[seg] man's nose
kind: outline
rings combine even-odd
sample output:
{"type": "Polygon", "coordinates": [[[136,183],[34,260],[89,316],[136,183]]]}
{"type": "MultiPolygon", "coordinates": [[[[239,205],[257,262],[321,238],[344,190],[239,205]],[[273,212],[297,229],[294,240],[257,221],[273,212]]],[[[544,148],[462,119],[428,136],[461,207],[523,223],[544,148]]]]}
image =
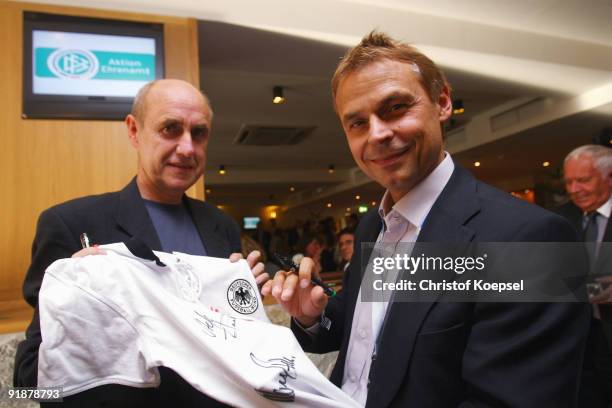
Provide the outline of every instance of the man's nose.
{"type": "Polygon", "coordinates": [[[187,157],[193,156],[194,152],[193,140],[190,132],[185,130],[178,141],[176,152],[183,156],[189,156],[187,157]]]}
{"type": "Polygon", "coordinates": [[[580,185],[579,184],[577,181],[569,181],[567,182],[566,183],[566,191],[571,194],[578,192],[579,190],[580,185]]]}
{"type": "Polygon", "coordinates": [[[391,128],[388,123],[387,123],[376,115],[372,115],[369,122],[369,126],[370,138],[374,141],[381,142],[389,138],[394,134],[391,128]]]}

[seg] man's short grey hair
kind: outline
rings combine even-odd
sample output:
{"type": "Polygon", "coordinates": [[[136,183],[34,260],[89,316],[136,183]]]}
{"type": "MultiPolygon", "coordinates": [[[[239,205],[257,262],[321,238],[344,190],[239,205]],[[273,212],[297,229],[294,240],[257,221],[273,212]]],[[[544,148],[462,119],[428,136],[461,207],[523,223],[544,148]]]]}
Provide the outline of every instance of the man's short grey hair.
{"type": "MultiPolygon", "coordinates": [[[[145,116],[146,110],[146,100],[149,93],[153,88],[157,84],[164,79],[159,79],[149,82],[142,87],[140,89],[135,97],[132,105],[131,114],[135,117],[137,121],[141,123],[145,116]]],[[[206,94],[203,93],[201,89],[198,89],[199,93],[201,94],[208,109],[210,113],[210,119],[212,122],[213,113],[210,101],[206,94]]]]}
{"type": "Polygon", "coordinates": [[[586,157],[591,159],[595,168],[599,170],[603,177],[607,177],[612,171],[612,149],[601,145],[588,144],[578,147],[571,151],[566,157],[564,161],[564,164],[570,160],[574,160],[582,157],[586,157]]]}

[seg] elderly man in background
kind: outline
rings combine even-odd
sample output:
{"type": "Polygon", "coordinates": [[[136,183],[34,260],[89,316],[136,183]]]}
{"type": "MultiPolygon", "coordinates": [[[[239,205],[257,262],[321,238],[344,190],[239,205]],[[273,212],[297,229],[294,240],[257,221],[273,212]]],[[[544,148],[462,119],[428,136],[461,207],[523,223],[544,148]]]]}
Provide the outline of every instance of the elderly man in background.
{"type": "MultiPolygon", "coordinates": [[[[14,386],[33,387],[37,386],[38,364],[38,353],[41,337],[38,310],[38,295],[46,268],[58,258],[104,253],[96,247],[81,249],[80,234],[87,233],[92,243],[103,244],[127,241],[135,237],[152,249],[168,252],[176,251],[196,255],[227,257],[234,261],[241,258],[240,231],[235,222],[213,205],[187,197],[185,193],[203,174],[213,115],[208,98],[199,90],[182,80],[166,79],[152,82],[144,86],[135,98],[132,111],[125,119],[129,141],[137,151],[138,165],[136,177],[121,191],[75,199],[47,209],[40,215],[32,249],[32,259],[23,287],[25,300],[35,309],[34,317],[26,333],[26,339],[19,345],[16,356],[14,378],[14,386]]],[[[161,386],[157,389],[141,389],[117,385],[104,385],[65,399],[64,404],[79,406],[220,406],[222,405],[198,392],[171,370],[161,368],[161,386]]],[[[262,284],[268,278],[258,260],[259,254],[255,252],[246,257],[258,284],[262,284]]]]}
{"type": "Polygon", "coordinates": [[[599,145],[584,145],[575,149],[568,154],[564,162],[564,177],[566,190],[571,201],[559,208],[558,212],[570,221],[584,241],[588,243],[588,248],[591,255],[591,273],[595,275],[596,289],[590,299],[594,306],[586,352],[580,392],[580,406],[594,408],[612,407],[612,276],[604,276],[612,274],[611,261],[612,254],[609,247],[600,243],[612,241],[611,213],[612,209],[612,149],[599,145]]]}

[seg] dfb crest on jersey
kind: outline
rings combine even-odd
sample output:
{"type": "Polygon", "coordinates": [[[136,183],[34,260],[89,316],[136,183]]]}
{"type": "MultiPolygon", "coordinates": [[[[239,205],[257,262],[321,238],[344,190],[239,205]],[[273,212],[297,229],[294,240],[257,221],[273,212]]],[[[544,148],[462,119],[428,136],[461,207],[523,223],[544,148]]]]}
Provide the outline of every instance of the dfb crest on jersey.
{"type": "Polygon", "coordinates": [[[199,277],[195,271],[194,267],[188,263],[177,258],[176,267],[175,281],[178,293],[183,299],[192,302],[196,302],[198,301],[202,291],[202,284],[199,277]]]}
{"type": "Polygon", "coordinates": [[[227,294],[228,302],[233,309],[239,313],[244,314],[251,314],[257,310],[258,306],[258,300],[256,291],[248,281],[244,279],[235,279],[228,288],[227,294]]]}

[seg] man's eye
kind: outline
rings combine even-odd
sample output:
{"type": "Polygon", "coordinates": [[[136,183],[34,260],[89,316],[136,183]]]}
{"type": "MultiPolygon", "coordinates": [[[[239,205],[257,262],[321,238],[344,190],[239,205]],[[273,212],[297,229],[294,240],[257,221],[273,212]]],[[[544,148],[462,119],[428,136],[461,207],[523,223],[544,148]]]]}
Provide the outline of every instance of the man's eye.
{"type": "Polygon", "coordinates": [[[365,121],[363,120],[354,120],[356,121],[352,121],[349,126],[352,129],[357,129],[361,127],[365,124],[365,121]]]}
{"type": "Polygon", "coordinates": [[[164,135],[171,136],[176,136],[182,134],[182,128],[183,127],[178,124],[174,123],[173,124],[169,124],[165,126],[162,128],[162,132],[164,135]]]}
{"type": "Polygon", "coordinates": [[[203,127],[201,128],[196,128],[192,129],[191,134],[193,139],[203,139],[207,137],[208,133],[208,129],[203,127]]]}
{"type": "Polygon", "coordinates": [[[392,112],[400,110],[406,108],[407,105],[402,103],[403,104],[395,104],[391,106],[390,111],[392,112]]]}

